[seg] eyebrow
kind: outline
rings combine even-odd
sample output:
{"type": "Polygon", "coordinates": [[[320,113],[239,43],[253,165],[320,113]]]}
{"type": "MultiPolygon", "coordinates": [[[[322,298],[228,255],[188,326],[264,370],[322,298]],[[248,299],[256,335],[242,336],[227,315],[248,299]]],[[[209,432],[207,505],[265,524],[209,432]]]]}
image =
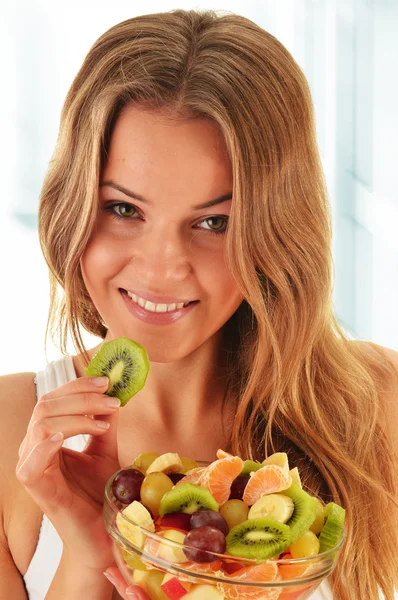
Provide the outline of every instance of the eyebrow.
{"type": "MultiPolygon", "coordinates": [[[[110,180],[109,181],[101,182],[99,187],[110,187],[122,193],[135,200],[137,200],[150,205],[150,202],[140,195],[132,191],[127,189],[120,185],[110,180]]],[[[218,197],[214,199],[198,205],[191,207],[195,210],[205,209],[221,203],[228,200],[232,200],[232,192],[230,192],[218,197]]]]}

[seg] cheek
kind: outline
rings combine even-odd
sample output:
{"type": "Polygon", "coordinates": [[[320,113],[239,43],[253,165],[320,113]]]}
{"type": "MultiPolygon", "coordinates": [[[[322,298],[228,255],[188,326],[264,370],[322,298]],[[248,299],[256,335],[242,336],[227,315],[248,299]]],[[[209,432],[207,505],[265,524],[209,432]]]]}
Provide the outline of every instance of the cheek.
{"type": "Polygon", "coordinates": [[[96,234],[90,241],[80,261],[82,273],[84,279],[87,287],[94,287],[100,285],[104,279],[111,276],[120,266],[124,259],[123,251],[116,251],[115,242],[111,240],[107,240],[105,235],[96,234]]]}

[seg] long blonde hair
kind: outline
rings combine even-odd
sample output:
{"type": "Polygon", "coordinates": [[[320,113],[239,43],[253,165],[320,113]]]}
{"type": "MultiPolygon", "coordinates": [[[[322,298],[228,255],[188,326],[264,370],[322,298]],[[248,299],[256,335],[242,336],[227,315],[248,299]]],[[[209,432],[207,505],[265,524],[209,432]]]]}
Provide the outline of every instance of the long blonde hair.
{"type": "Polygon", "coordinates": [[[376,599],[380,588],[388,600],[393,600],[398,542],[396,501],[398,468],[380,419],[382,391],[393,371],[376,349],[350,341],[333,316],[330,215],[316,142],[311,98],[304,75],[287,50],[271,35],[244,17],[206,11],[175,11],[132,18],[110,29],[92,47],[72,85],[64,104],[57,147],[43,186],[39,219],[40,242],[51,273],[51,303],[48,330],[59,331],[61,347],[64,351],[69,331],[79,351],[85,353],[80,327],[104,338],[107,330],[84,286],[79,263],[96,221],[98,186],[113,126],[123,107],[132,102],[168,111],[172,117],[184,119],[202,117],[213,119],[221,128],[233,168],[233,203],[226,243],[227,261],[245,300],[228,323],[230,368],[229,399],[239,402],[230,445],[235,453],[262,459],[273,451],[287,450],[292,463],[300,467],[305,486],[325,500],[333,499],[347,508],[347,538],[342,557],[331,579],[335,600],[376,599]]]}

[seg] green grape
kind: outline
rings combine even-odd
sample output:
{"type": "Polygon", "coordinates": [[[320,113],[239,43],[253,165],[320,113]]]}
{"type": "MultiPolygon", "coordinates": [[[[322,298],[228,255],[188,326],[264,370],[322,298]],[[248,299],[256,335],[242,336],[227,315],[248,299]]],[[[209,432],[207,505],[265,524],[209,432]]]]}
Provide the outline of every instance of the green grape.
{"type": "Polygon", "coordinates": [[[185,473],[190,470],[196,468],[198,468],[199,464],[198,466],[197,462],[190,458],[186,457],[181,457],[181,461],[183,465],[183,471],[181,472],[185,473]]]}
{"type": "Polygon", "coordinates": [[[145,475],[147,470],[154,460],[159,457],[159,454],[154,452],[144,452],[136,457],[132,466],[141,471],[145,475]]]}
{"type": "Polygon", "coordinates": [[[311,526],[310,526],[309,530],[315,534],[319,534],[323,528],[324,526],[324,508],[320,500],[316,499],[317,503],[316,510],[316,516],[315,520],[311,526]]]}
{"type": "Polygon", "coordinates": [[[289,546],[290,552],[293,558],[303,558],[313,556],[319,553],[319,548],[320,544],[318,539],[313,532],[308,530],[304,534],[304,535],[295,542],[289,546]]]}
{"type": "Polygon", "coordinates": [[[241,500],[237,499],[229,500],[222,505],[219,512],[228,524],[229,529],[231,529],[237,525],[247,520],[248,518],[249,507],[241,500]]]}
{"type": "Polygon", "coordinates": [[[164,494],[171,490],[174,484],[168,476],[161,472],[153,472],[146,476],[142,484],[140,493],[141,495],[141,503],[150,510],[153,516],[158,515],[160,502],[164,494]]]}

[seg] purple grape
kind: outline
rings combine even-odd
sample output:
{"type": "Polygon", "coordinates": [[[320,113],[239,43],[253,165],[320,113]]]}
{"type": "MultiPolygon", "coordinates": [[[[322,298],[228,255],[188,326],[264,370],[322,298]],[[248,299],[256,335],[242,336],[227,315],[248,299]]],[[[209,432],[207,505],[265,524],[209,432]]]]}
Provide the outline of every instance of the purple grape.
{"type": "Polygon", "coordinates": [[[208,563],[213,562],[217,558],[211,553],[222,554],[226,551],[226,540],[224,534],[217,528],[209,526],[202,526],[195,529],[191,529],[187,534],[184,541],[185,546],[184,546],[183,550],[187,558],[192,561],[198,563],[208,563]]]}
{"type": "Polygon", "coordinates": [[[249,474],[245,475],[240,475],[236,477],[231,486],[231,490],[230,494],[229,499],[237,499],[242,500],[245,488],[250,478],[249,474]]]}
{"type": "Polygon", "coordinates": [[[185,477],[185,475],[180,473],[167,473],[168,477],[171,479],[174,484],[174,485],[183,478],[185,477]]]}
{"type": "Polygon", "coordinates": [[[230,530],[226,521],[220,513],[210,509],[201,509],[191,515],[190,522],[190,529],[193,529],[205,526],[210,526],[219,529],[226,536],[230,530]]]}
{"type": "Polygon", "coordinates": [[[136,500],[140,501],[140,491],[142,483],[145,477],[141,472],[136,469],[130,468],[121,471],[115,478],[112,484],[112,492],[117,499],[124,504],[129,504],[136,500]]]}

